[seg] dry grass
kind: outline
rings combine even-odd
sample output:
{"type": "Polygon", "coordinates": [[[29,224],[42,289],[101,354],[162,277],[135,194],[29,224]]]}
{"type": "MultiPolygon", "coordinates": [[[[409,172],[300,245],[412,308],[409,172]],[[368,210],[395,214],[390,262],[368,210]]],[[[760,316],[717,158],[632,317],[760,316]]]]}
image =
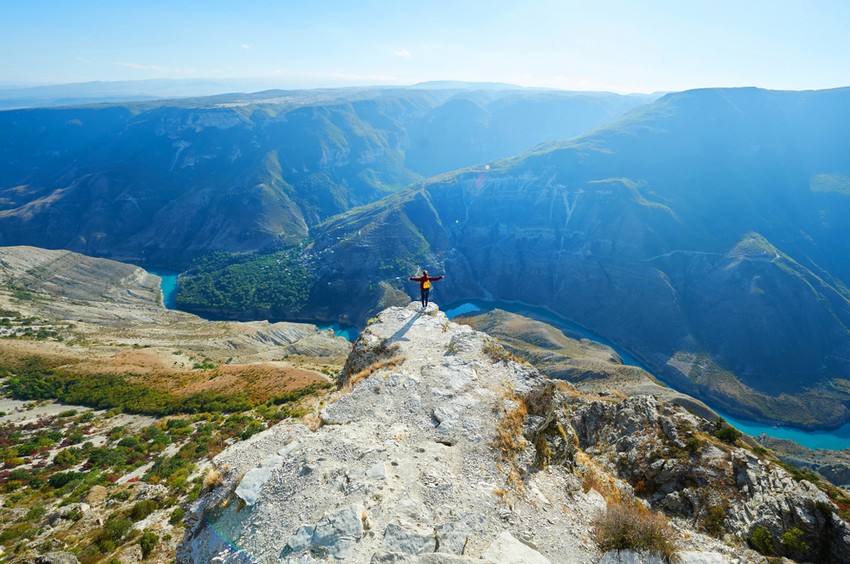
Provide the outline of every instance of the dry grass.
{"type": "Polygon", "coordinates": [[[501,362],[514,362],[520,364],[528,365],[527,362],[515,356],[515,355],[493,339],[487,339],[483,345],[482,350],[494,363],[501,362]]]}
{"type": "Polygon", "coordinates": [[[114,374],[122,376],[129,382],[169,392],[177,396],[187,396],[202,392],[209,392],[219,394],[245,394],[250,402],[258,403],[313,385],[327,384],[328,380],[323,376],[314,372],[297,368],[266,363],[223,365],[214,370],[202,371],[193,370],[175,371],[153,371],[146,373],[123,372],[103,369],[95,371],[102,374],[114,374]]]}
{"type": "Polygon", "coordinates": [[[322,421],[318,414],[314,410],[313,412],[308,413],[302,417],[301,421],[310,431],[315,432],[322,426],[322,421]]]}
{"type": "Polygon", "coordinates": [[[524,420],[528,413],[528,407],[523,399],[512,392],[505,392],[504,397],[516,403],[516,407],[505,414],[496,426],[496,436],[492,445],[500,454],[503,462],[507,468],[508,482],[519,492],[524,490],[522,475],[517,462],[517,454],[526,448],[527,441],[522,434],[522,428],[524,420]]]}
{"type": "Polygon", "coordinates": [[[211,490],[219,486],[223,483],[224,477],[224,473],[218,469],[214,468],[208,473],[204,476],[203,485],[203,489],[207,491],[211,490]]]}
{"type": "Polygon", "coordinates": [[[575,459],[576,463],[580,469],[582,488],[585,493],[589,492],[592,488],[605,498],[608,503],[619,503],[621,500],[621,493],[613,478],[588,457],[586,453],[580,451],[576,453],[575,459]]]}
{"type": "Polygon", "coordinates": [[[317,373],[297,368],[262,363],[264,364],[241,364],[220,366],[211,375],[195,372],[182,387],[173,391],[179,395],[187,395],[203,391],[209,391],[219,393],[232,393],[245,392],[252,401],[259,402],[315,384],[327,384],[327,379],[317,373]]]}
{"type": "Polygon", "coordinates": [[[405,362],[406,358],[407,357],[401,356],[391,358],[377,361],[356,373],[350,376],[343,386],[342,391],[345,393],[350,393],[354,386],[360,381],[381,370],[397,366],[405,362]]]}
{"type": "Polygon", "coordinates": [[[1,339],[0,344],[0,366],[14,371],[20,364],[33,357],[37,357],[47,366],[52,368],[73,365],[80,362],[79,353],[75,354],[68,351],[67,346],[58,343],[39,341],[19,340],[1,339]]]}
{"type": "Polygon", "coordinates": [[[594,535],[602,551],[629,549],[639,551],[645,551],[661,555],[669,561],[676,552],[676,547],[672,540],[676,535],[667,518],[638,504],[613,503],[608,505],[605,512],[597,520],[594,527],[594,535]]]}

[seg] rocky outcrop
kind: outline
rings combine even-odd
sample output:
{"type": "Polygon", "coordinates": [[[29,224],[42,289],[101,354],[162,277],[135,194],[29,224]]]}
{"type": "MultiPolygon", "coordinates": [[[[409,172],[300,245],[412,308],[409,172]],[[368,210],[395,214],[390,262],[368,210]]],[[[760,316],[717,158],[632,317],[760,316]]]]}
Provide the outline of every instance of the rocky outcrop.
{"type": "Polygon", "coordinates": [[[724,443],[711,436],[716,424],[690,414],[678,406],[659,402],[650,396],[639,396],[616,402],[604,402],[565,397],[555,404],[561,409],[569,409],[580,447],[617,476],[629,483],[636,493],[658,510],[693,521],[700,528],[727,539],[745,539],[765,553],[818,561],[847,561],[850,557],[850,527],[839,515],[839,509],[824,492],[808,481],[796,479],[781,467],[745,449],[724,443]],[[789,534],[801,542],[789,540],[789,534]]]}
{"type": "Polygon", "coordinates": [[[709,434],[715,425],[674,404],[643,395],[621,399],[583,395],[567,384],[548,380],[531,367],[516,362],[487,336],[450,321],[432,305],[426,312],[413,303],[409,308],[387,308],[366,328],[351,355],[341,388],[319,413],[323,424],[314,432],[301,425],[280,424],[221,453],[213,462],[224,474],[223,482],[194,503],[178,558],[182,562],[235,562],[246,557],[255,561],[314,562],[656,562],[651,555],[600,552],[592,530],[609,501],[624,500],[653,507],[672,518],[674,543],[683,562],[761,562],[757,529],[764,528],[775,542],[770,551],[799,559],[823,555],[840,561],[848,555],[847,526],[828,497],[810,483],[793,480],[785,471],[748,450],[720,442],[709,434]],[[796,529],[802,542],[792,549],[786,533],[796,529]]]}

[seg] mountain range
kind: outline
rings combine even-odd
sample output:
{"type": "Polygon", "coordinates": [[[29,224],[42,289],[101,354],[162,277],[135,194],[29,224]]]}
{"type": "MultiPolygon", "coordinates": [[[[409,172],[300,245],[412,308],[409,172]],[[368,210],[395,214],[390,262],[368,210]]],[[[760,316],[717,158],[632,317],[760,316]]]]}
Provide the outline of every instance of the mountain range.
{"type": "Polygon", "coordinates": [[[0,245],[28,244],[175,268],[186,268],[193,258],[211,250],[246,251],[302,240],[318,222],[357,205],[369,203],[433,174],[514,154],[538,143],[581,134],[646,101],[647,97],[508,89],[430,88],[426,85],[418,88],[269,91],[253,94],[49,109],[29,109],[0,112],[0,245]]]}

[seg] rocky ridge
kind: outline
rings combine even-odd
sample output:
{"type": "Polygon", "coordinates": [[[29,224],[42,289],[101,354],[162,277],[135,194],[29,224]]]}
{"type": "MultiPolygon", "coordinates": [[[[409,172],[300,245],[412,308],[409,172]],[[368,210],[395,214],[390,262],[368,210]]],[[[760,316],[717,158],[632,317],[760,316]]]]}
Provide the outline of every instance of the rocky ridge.
{"type": "Polygon", "coordinates": [[[751,548],[795,558],[846,561],[850,556],[850,530],[827,495],[806,481],[795,481],[785,471],[751,451],[716,440],[709,433],[714,424],[675,405],[646,395],[622,399],[581,394],[568,384],[547,379],[530,366],[520,363],[484,334],[450,321],[432,305],[426,313],[415,305],[387,308],[364,330],[341,375],[339,392],[320,411],[321,424],[315,432],[300,424],[280,424],[219,454],[213,461],[223,478],[192,505],[179,562],[283,561],[288,562],[584,562],[659,561],[629,551],[603,553],[591,531],[607,506],[625,502],[650,507],[669,514],[681,562],[758,562],[766,560],[751,548]],[[790,549],[788,531],[802,542],[790,549]]]}

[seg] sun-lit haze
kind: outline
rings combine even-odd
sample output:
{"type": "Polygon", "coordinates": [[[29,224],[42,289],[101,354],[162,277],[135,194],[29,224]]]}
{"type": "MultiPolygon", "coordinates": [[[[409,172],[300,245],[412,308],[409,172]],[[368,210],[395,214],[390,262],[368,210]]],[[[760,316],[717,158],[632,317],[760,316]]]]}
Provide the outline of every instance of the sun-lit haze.
{"type": "Polygon", "coordinates": [[[850,85],[850,40],[846,31],[850,16],[850,3],[839,0],[717,1],[648,0],[560,1],[512,1],[348,2],[336,0],[231,2],[96,1],[76,2],[34,0],[27,2],[4,2],[0,11],[0,87],[95,81],[190,78],[195,79],[264,79],[264,85],[294,88],[378,84],[406,84],[437,80],[487,81],[576,90],[606,90],[620,92],[669,91],[708,86],[756,86],[775,89],[820,89],[850,85]]]}

